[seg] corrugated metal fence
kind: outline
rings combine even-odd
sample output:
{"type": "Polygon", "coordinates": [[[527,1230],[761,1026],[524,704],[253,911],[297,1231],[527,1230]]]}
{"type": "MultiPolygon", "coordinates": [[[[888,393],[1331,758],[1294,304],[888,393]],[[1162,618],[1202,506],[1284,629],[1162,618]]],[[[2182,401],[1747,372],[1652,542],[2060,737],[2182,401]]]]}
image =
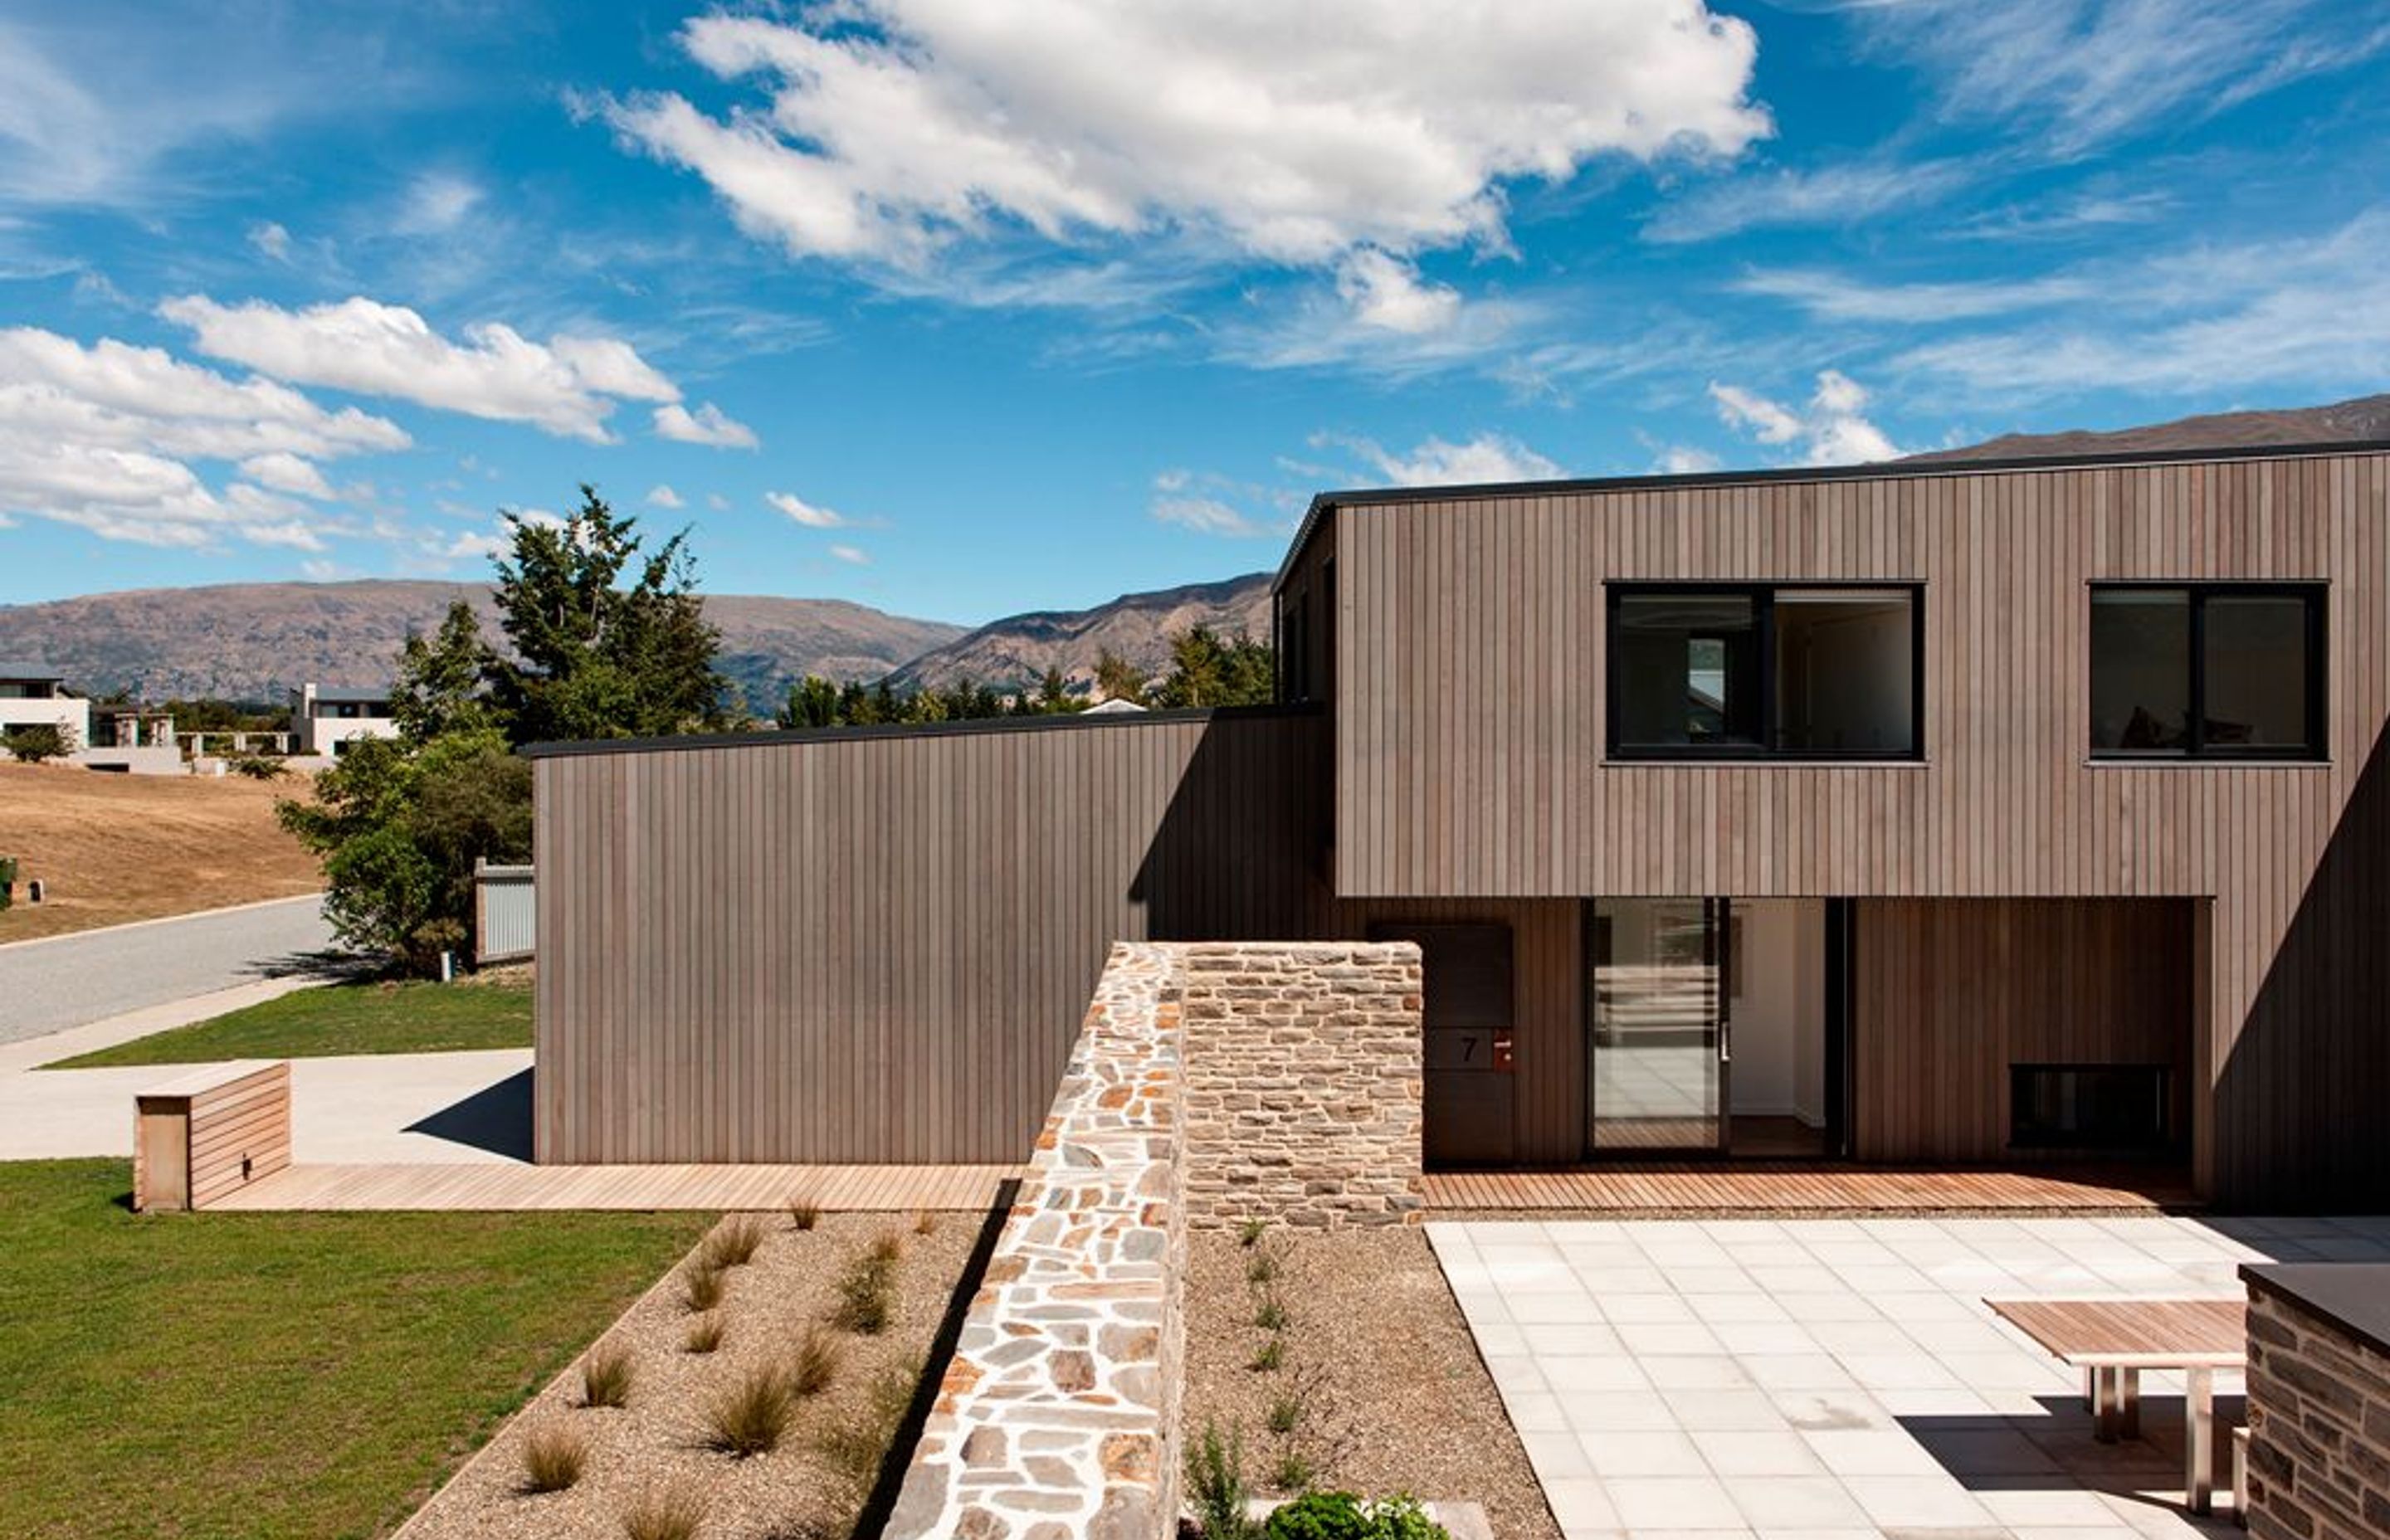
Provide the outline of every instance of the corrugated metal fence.
{"type": "Polygon", "coordinates": [[[475,960],[480,965],[528,960],[533,956],[536,915],[533,866],[527,865],[493,866],[477,859],[475,866],[475,960]]]}

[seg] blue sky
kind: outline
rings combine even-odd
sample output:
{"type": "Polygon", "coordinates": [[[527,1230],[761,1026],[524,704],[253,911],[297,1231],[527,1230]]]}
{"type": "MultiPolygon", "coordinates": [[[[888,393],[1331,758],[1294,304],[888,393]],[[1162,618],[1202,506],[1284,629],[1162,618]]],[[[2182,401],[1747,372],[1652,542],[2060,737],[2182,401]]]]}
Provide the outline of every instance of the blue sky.
{"type": "Polygon", "coordinates": [[[816,6],[0,3],[0,604],[108,589],[265,579],[482,575],[501,509],[560,510],[585,479],[661,528],[690,524],[707,588],[835,597],[965,622],[1271,566],[1309,494],[1335,486],[1851,461],[2022,430],[2127,425],[2199,411],[2319,404],[2390,386],[2390,19],[2377,6],[2268,0],[1890,0],[1860,5],[1617,0],[1279,4],[855,0],[816,6]]]}

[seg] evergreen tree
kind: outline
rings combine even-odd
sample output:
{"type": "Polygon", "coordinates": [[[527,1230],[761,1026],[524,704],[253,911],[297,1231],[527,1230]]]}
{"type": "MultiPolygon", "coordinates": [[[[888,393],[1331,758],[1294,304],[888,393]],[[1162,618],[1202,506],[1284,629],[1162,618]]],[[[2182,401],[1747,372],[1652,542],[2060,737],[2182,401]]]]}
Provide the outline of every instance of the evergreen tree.
{"type": "Polygon", "coordinates": [[[777,716],[778,725],[785,728],[817,728],[837,725],[841,721],[843,698],[840,687],[829,680],[816,675],[809,674],[790,688],[786,702],[777,716]]]}
{"type": "Polygon", "coordinates": [[[1096,690],[1106,699],[1123,700],[1137,704],[1145,704],[1148,684],[1144,674],[1108,648],[1100,650],[1095,673],[1096,690]]]}
{"type": "Polygon", "coordinates": [[[1171,636],[1172,668],[1151,693],[1152,703],[1167,708],[1206,708],[1268,704],[1275,699],[1275,653],[1270,645],[1240,635],[1224,639],[1207,627],[1198,625],[1171,636]]]}
{"type": "Polygon", "coordinates": [[[450,732],[484,730],[496,725],[496,713],[483,690],[495,661],[471,606],[459,600],[452,604],[436,632],[430,637],[410,631],[403,645],[392,698],[392,713],[403,740],[418,745],[450,732]]]}

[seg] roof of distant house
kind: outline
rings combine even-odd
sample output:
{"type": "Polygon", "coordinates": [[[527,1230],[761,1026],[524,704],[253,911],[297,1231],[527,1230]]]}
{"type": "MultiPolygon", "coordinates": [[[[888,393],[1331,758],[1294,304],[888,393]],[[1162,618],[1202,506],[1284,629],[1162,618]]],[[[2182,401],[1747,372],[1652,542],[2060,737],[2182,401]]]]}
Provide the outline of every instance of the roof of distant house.
{"type": "Polygon", "coordinates": [[[0,679],[21,682],[25,681],[63,682],[65,675],[62,672],[49,665],[21,661],[0,661],[0,679]]]}
{"type": "Polygon", "coordinates": [[[367,687],[315,686],[315,697],[318,701],[340,703],[373,703],[389,701],[392,692],[391,686],[367,687]]]}

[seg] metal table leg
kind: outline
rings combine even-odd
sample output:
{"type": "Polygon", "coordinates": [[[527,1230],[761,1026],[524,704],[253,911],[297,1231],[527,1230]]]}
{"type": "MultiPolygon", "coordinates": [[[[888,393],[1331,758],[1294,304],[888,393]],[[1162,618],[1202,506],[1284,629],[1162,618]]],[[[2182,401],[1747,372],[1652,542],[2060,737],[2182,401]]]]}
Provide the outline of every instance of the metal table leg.
{"type": "Polygon", "coordinates": [[[2138,1440],[2140,1436],[2140,1402],[2139,1369],[2132,1367],[2123,1367],[2115,1371],[2118,1377],[2118,1431],[2122,1438],[2138,1440]]]}

